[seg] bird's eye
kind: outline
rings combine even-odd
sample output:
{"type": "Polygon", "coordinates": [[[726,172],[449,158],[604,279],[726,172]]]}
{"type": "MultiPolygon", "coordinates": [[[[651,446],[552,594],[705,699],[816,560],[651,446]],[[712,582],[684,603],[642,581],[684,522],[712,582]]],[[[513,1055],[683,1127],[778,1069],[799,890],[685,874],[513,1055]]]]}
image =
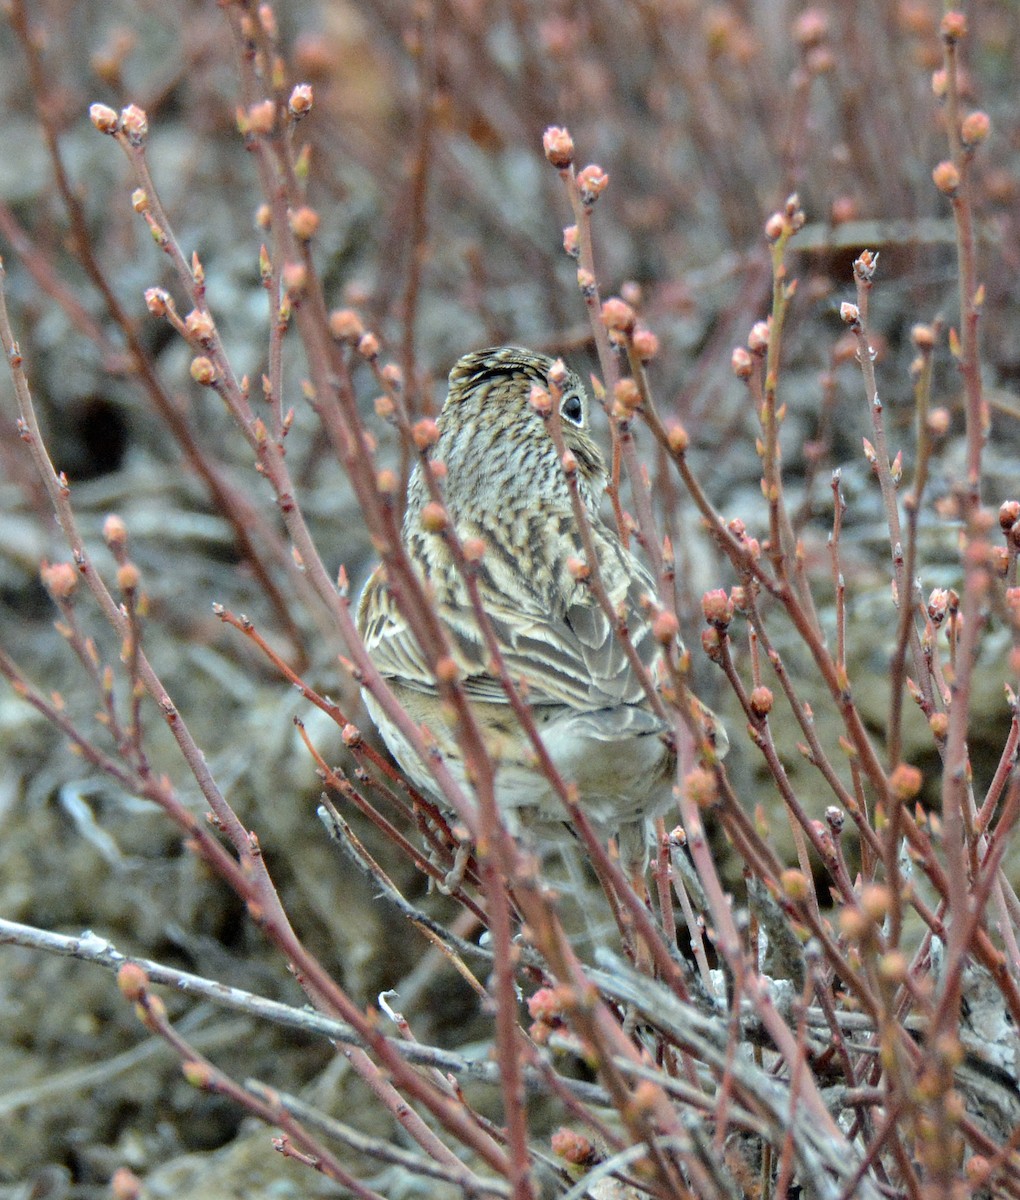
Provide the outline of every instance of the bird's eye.
{"type": "Polygon", "coordinates": [[[561,415],[567,420],[576,425],[581,425],[583,418],[583,405],[581,399],[576,395],[569,395],[564,400],[561,407],[561,415]]]}

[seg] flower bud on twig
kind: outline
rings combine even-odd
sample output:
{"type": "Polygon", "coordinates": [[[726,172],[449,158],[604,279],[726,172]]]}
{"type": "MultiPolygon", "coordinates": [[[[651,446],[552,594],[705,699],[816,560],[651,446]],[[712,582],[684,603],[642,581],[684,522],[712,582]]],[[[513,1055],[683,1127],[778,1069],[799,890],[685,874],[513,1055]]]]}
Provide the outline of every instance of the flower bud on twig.
{"type": "Polygon", "coordinates": [[[731,353],[731,369],[737,378],[745,380],[749,378],[752,373],[754,360],[748,350],[741,346],[736,346],[731,353]]]}
{"type": "Polygon", "coordinates": [[[679,633],[679,623],[675,614],[667,610],[663,610],[652,619],[652,632],[656,641],[665,646],[671,645],[676,639],[679,633]]]}
{"type": "Polygon", "coordinates": [[[357,343],[365,332],[363,323],[359,315],[353,309],[340,309],[329,313],[329,326],[330,332],[335,339],[353,344],[357,343]]]}
{"type": "Polygon", "coordinates": [[[320,219],[316,211],[307,205],[299,208],[289,213],[289,222],[290,228],[295,237],[302,241],[309,241],[318,230],[320,219]]]}
{"type": "Polygon", "coordinates": [[[699,808],[703,809],[711,806],[716,801],[718,794],[717,781],[714,773],[706,768],[699,767],[688,772],[683,781],[683,786],[691,801],[699,808]]]}
{"type": "Polygon", "coordinates": [[[752,353],[762,355],[766,353],[769,344],[771,329],[771,319],[755,322],[748,336],[748,348],[752,353]]]}
{"type": "Polygon", "coordinates": [[[275,124],[276,110],[274,101],[267,99],[250,107],[246,113],[242,113],[240,123],[242,127],[241,132],[263,135],[271,133],[275,124]]]}
{"type": "Polygon", "coordinates": [[[633,333],[632,342],[635,352],[642,362],[650,362],[659,355],[659,338],[649,330],[643,327],[637,327],[633,333]]]}
{"type": "Polygon", "coordinates": [[[132,146],[138,147],[145,143],[148,132],[147,116],[144,110],[135,104],[131,104],[124,108],[120,115],[120,125],[132,146]]]}
{"type": "Polygon", "coordinates": [[[559,170],[567,170],[573,162],[574,152],[574,143],[567,129],[555,126],[549,126],[543,136],[543,150],[548,161],[559,170]]]}
{"type": "Polygon", "coordinates": [[[702,609],[705,620],[711,625],[720,630],[727,629],[732,620],[734,610],[732,601],[725,589],[720,588],[707,591],[702,598],[702,609]]]}
{"type": "Polygon", "coordinates": [[[529,403],[531,408],[543,418],[550,416],[552,412],[552,402],[548,390],[536,384],[531,387],[529,394],[529,403]]]}
{"type": "Polygon", "coordinates": [[[577,176],[577,183],[582,202],[587,208],[592,207],[598,198],[608,185],[610,177],[596,164],[591,164],[583,169],[577,176]]]}
{"type": "Polygon", "coordinates": [[[199,310],[192,310],[185,318],[185,329],[188,335],[203,344],[210,342],[215,335],[215,327],[212,317],[207,311],[199,310]]]}
{"type": "Polygon", "coordinates": [[[119,118],[115,110],[104,104],[95,103],[90,106],[89,113],[90,119],[97,130],[105,134],[112,135],[118,131],[119,125],[119,118]]]}
{"type": "Polygon", "coordinates": [[[291,92],[288,103],[288,109],[295,118],[301,118],[311,111],[313,103],[313,90],[311,84],[304,83],[295,85],[291,92]]]}
{"type": "Polygon", "coordinates": [[[669,426],[667,430],[667,442],[672,453],[678,455],[685,453],[689,447],[690,441],[689,436],[685,428],[677,422],[669,426]]]}
{"type": "Polygon", "coordinates": [[[956,10],[951,10],[943,16],[941,23],[941,32],[944,39],[948,42],[956,42],[966,37],[968,31],[967,20],[964,13],[956,10]]]}
{"type": "Polygon", "coordinates": [[[78,579],[78,573],[70,563],[63,562],[54,564],[43,564],[40,571],[40,575],[44,586],[54,600],[68,600],[77,587],[78,579]]]}
{"type": "Polygon", "coordinates": [[[551,1148],[554,1154],[576,1167],[583,1167],[591,1165],[597,1162],[599,1158],[597,1151],[588,1138],[581,1134],[565,1128],[560,1128],[552,1136],[550,1142],[551,1148]]]}
{"type": "Polygon", "coordinates": [[[948,196],[954,196],[960,184],[960,175],[958,169],[951,161],[946,160],[939,163],[932,171],[932,179],[939,191],[948,196]]]}
{"type": "Polygon", "coordinates": [[[126,524],[118,514],[109,514],[104,521],[102,529],[103,538],[110,550],[115,553],[120,553],[126,546],[128,535],[126,524]]]}
{"type": "Polygon", "coordinates": [[[960,132],[962,143],[970,149],[987,140],[991,128],[989,115],[982,111],[976,111],[969,114],[962,122],[960,132]]]}
{"type": "Polygon", "coordinates": [[[210,386],[216,381],[217,375],[215,366],[211,359],[205,356],[198,356],[191,361],[190,374],[194,381],[204,386],[210,386]]]}
{"type": "Polygon", "coordinates": [[[421,515],[421,526],[427,532],[437,534],[445,532],[449,526],[449,516],[441,504],[434,502],[429,502],[423,507],[421,515]]]}
{"type": "Polygon", "coordinates": [[[627,333],[633,331],[636,320],[636,315],[632,307],[621,299],[614,297],[603,302],[601,313],[603,323],[607,329],[627,333]]]}

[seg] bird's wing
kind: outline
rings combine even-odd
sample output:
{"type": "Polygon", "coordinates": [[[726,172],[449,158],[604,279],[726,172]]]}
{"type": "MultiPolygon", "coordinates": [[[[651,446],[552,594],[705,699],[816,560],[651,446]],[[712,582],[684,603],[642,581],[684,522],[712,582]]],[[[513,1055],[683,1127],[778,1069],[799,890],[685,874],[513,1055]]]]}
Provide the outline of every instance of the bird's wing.
{"type": "Polygon", "coordinates": [[[432,690],[435,686],[434,677],[407,620],[399,608],[386,582],[385,572],[381,564],[373,571],[362,592],[357,611],[357,624],[369,655],[382,676],[421,690],[432,690]]]}
{"type": "MultiPolygon", "coordinates": [[[[564,569],[544,587],[533,578],[524,587],[519,573],[513,581],[501,577],[503,571],[512,569],[496,555],[483,559],[478,575],[479,598],[492,625],[510,679],[521,686],[532,705],[565,705],[585,712],[642,703],[644,691],[618,633],[587,586],[571,579],[564,569]]],[[[384,676],[423,690],[433,689],[435,681],[409,625],[386,586],[382,570],[377,570],[367,584],[359,606],[358,623],[373,661],[384,676]]],[[[508,701],[502,684],[489,668],[490,658],[462,584],[436,603],[469,697],[498,704],[508,701]]],[[[657,652],[649,621],[639,604],[642,596],[655,590],[650,575],[614,540],[600,538],[600,571],[613,605],[626,613],[627,635],[643,665],[650,666],[657,652]]]]}
{"type": "MultiPolygon", "coordinates": [[[[587,584],[572,580],[564,571],[557,585],[533,605],[510,607],[503,591],[486,592],[483,579],[479,580],[483,603],[495,626],[510,677],[524,680],[531,704],[556,703],[587,711],[642,703],[645,693],[614,622],[609,619],[587,584]]],[[[624,612],[627,635],[644,666],[650,667],[657,653],[649,621],[640,604],[642,597],[655,591],[650,575],[617,542],[599,538],[599,569],[613,608],[624,612]]]]}

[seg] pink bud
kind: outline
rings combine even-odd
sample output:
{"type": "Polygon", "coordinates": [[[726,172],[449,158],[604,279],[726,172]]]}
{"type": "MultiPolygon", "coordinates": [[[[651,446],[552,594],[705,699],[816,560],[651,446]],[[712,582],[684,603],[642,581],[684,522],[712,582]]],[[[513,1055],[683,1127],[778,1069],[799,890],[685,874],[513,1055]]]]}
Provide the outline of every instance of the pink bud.
{"type": "Polygon", "coordinates": [[[559,170],[567,170],[573,161],[574,153],[574,144],[567,128],[552,126],[547,128],[543,136],[543,150],[549,162],[559,170]]]}

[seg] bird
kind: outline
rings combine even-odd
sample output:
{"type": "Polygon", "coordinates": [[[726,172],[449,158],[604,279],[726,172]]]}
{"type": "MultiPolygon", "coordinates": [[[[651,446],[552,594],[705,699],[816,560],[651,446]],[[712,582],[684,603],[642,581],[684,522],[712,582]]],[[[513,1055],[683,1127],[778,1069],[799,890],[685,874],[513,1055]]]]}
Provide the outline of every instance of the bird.
{"type": "MultiPolygon", "coordinates": [[[[575,479],[594,545],[597,568],[615,612],[623,612],[628,638],[640,662],[654,676],[663,650],[653,631],[655,580],[601,513],[607,475],[603,456],[591,433],[589,397],[578,374],[545,355],[519,346],[498,346],[467,353],[454,364],[429,459],[446,464],[440,479],[443,507],[460,541],[484,548],[474,568],[482,607],[492,624],[507,674],[518,687],[561,779],[576,786],[580,805],[602,839],[615,836],[622,856],[646,864],[651,821],[670,807],[676,775],[676,753],[671,724],[656,712],[615,628],[585,578],[585,551],[562,458],[534,395],[557,398],[562,442],[576,461],[575,479]],[[557,386],[549,388],[555,364],[557,386]]],[[[465,691],[495,763],[495,798],[512,834],[561,827],[568,811],[537,763],[534,749],[514,713],[477,624],[467,589],[444,534],[423,526],[423,514],[432,497],[420,462],[410,475],[401,537],[412,563],[434,601],[465,691]]],[[[453,713],[440,699],[436,678],[388,586],[385,565],[378,565],[359,597],[356,622],[370,658],[414,723],[424,725],[455,779],[469,790],[453,713]]],[[[430,770],[366,687],[363,700],[390,753],[417,789],[437,795],[430,770]]],[[[726,733],[712,711],[694,702],[718,757],[726,751],[726,733]]]]}

